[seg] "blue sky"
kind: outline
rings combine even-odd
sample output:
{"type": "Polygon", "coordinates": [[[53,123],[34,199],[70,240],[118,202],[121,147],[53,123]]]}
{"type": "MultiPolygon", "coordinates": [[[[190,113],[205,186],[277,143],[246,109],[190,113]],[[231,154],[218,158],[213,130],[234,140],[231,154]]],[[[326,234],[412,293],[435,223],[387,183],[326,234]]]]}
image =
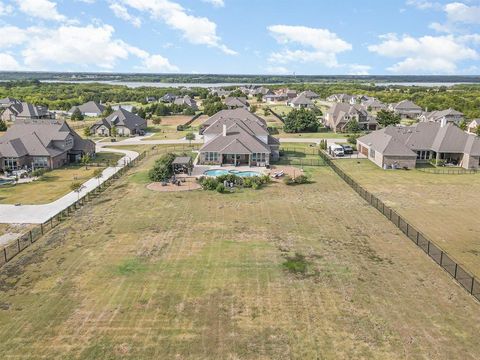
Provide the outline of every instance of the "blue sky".
{"type": "Polygon", "coordinates": [[[0,0],[0,70],[89,71],[116,72],[187,73],[252,74],[410,74],[480,74],[480,0],[446,1],[412,0],[319,1],[315,0],[74,0],[0,0]]]}

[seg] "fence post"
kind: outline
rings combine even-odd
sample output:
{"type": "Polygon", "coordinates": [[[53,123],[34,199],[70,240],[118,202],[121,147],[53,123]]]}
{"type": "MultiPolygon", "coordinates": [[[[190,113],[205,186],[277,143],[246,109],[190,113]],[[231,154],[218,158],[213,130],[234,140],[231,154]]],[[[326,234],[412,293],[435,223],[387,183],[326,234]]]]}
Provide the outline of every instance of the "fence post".
{"type": "Polygon", "coordinates": [[[4,254],[5,262],[8,262],[7,257],[6,248],[3,249],[4,254]]]}
{"type": "Polygon", "coordinates": [[[440,265],[443,266],[443,254],[444,254],[442,250],[441,252],[440,261],[440,265]]]}
{"type": "Polygon", "coordinates": [[[417,230],[416,241],[417,246],[419,242],[419,233],[417,230]]]}
{"type": "Polygon", "coordinates": [[[406,234],[408,238],[409,229],[409,225],[408,222],[405,221],[406,225],[406,234]]]}
{"type": "Polygon", "coordinates": [[[33,238],[31,229],[29,232],[30,242],[33,243],[33,238]]]}
{"type": "Polygon", "coordinates": [[[455,280],[457,276],[457,271],[458,265],[459,264],[455,263],[455,269],[454,276],[455,280]]]}
{"type": "Polygon", "coordinates": [[[20,252],[20,238],[17,238],[17,242],[18,252],[20,252]]]}
{"type": "Polygon", "coordinates": [[[470,294],[473,294],[474,286],[475,279],[472,275],[472,282],[470,292],[470,294]]]}
{"type": "Polygon", "coordinates": [[[44,233],[43,224],[44,223],[40,224],[41,233],[43,236],[44,233]]]}
{"type": "Polygon", "coordinates": [[[428,241],[427,246],[427,254],[430,254],[429,249],[430,251],[430,241],[428,241]]]}

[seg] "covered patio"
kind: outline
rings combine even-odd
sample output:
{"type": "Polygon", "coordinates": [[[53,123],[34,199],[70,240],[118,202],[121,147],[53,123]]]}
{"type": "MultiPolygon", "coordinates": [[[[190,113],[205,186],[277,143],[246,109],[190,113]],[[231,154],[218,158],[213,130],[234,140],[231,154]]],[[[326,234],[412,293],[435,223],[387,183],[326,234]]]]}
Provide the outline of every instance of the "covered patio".
{"type": "Polygon", "coordinates": [[[172,163],[173,173],[177,175],[180,174],[185,174],[190,175],[192,171],[193,166],[193,162],[191,157],[176,157],[172,163]]]}

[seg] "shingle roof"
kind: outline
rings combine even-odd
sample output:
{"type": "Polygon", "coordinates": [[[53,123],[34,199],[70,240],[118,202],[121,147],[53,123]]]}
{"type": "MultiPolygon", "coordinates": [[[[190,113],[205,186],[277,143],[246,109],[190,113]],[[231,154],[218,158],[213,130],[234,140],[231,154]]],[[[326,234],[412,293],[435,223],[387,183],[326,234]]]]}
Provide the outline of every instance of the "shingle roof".
{"type": "Polygon", "coordinates": [[[404,100],[392,105],[393,109],[399,111],[420,111],[423,109],[422,108],[411,101],[409,100],[404,100]]]}
{"type": "Polygon", "coordinates": [[[77,107],[81,112],[82,114],[89,113],[94,113],[101,114],[105,110],[105,106],[94,101],[90,101],[81,105],[72,107],[69,112],[69,113],[73,113],[77,107]]]}
{"type": "Polygon", "coordinates": [[[236,123],[227,128],[226,137],[222,133],[218,135],[213,139],[204,145],[200,150],[202,152],[217,152],[223,154],[232,154],[230,153],[239,154],[264,153],[269,153],[271,152],[270,148],[256,137],[251,134],[243,127],[238,123],[236,123]]]}
{"type": "Polygon", "coordinates": [[[216,122],[219,119],[224,119],[228,118],[233,119],[238,119],[246,122],[248,121],[257,123],[266,130],[267,128],[266,121],[260,117],[252,113],[244,108],[235,108],[237,109],[223,110],[219,111],[204,122],[202,126],[209,126],[216,122]]]}
{"type": "Polygon", "coordinates": [[[81,150],[89,140],[83,140],[64,122],[53,120],[27,120],[23,121],[16,121],[14,125],[8,129],[5,135],[0,138],[0,155],[4,157],[20,157],[25,155],[36,156],[57,156],[65,151],[54,146],[54,141],[64,141],[69,135],[74,137],[74,148],[81,150]]]}
{"type": "Polygon", "coordinates": [[[245,97],[229,97],[225,100],[225,104],[230,107],[247,107],[250,105],[245,97]]]}
{"type": "Polygon", "coordinates": [[[385,155],[404,155],[407,153],[404,148],[411,150],[409,151],[428,150],[443,153],[463,153],[475,156],[480,155],[480,138],[466,133],[453,124],[447,124],[443,127],[440,123],[432,122],[421,122],[417,124],[409,127],[397,127],[391,126],[371,133],[358,139],[358,141],[367,144],[385,155]]]}
{"type": "Polygon", "coordinates": [[[112,125],[119,126],[124,126],[131,130],[138,128],[142,128],[147,125],[147,121],[139,116],[128,111],[122,108],[115,111],[105,119],[103,119],[93,125],[97,127],[103,125],[110,129],[112,125]]]}
{"type": "Polygon", "coordinates": [[[308,106],[313,105],[313,102],[307,97],[305,93],[301,93],[300,95],[293,99],[290,103],[294,105],[306,105],[308,106]]]}

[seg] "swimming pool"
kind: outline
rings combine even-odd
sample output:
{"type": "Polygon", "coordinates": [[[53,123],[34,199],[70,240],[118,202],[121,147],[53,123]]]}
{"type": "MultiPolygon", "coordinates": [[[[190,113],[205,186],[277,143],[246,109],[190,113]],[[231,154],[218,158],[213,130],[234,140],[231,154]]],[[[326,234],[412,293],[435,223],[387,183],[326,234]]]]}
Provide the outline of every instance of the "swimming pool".
{"type": "Polygon", "coordinates": [[[230,170],[218,169],[214,169],[212,170],[208,170],[204,172],[204,176],[216,177],[218,176],[231,174],[236,175],[242,177],[252,177],[261,176],[261,173],[253,171],[244,171],[230,170]]]}

